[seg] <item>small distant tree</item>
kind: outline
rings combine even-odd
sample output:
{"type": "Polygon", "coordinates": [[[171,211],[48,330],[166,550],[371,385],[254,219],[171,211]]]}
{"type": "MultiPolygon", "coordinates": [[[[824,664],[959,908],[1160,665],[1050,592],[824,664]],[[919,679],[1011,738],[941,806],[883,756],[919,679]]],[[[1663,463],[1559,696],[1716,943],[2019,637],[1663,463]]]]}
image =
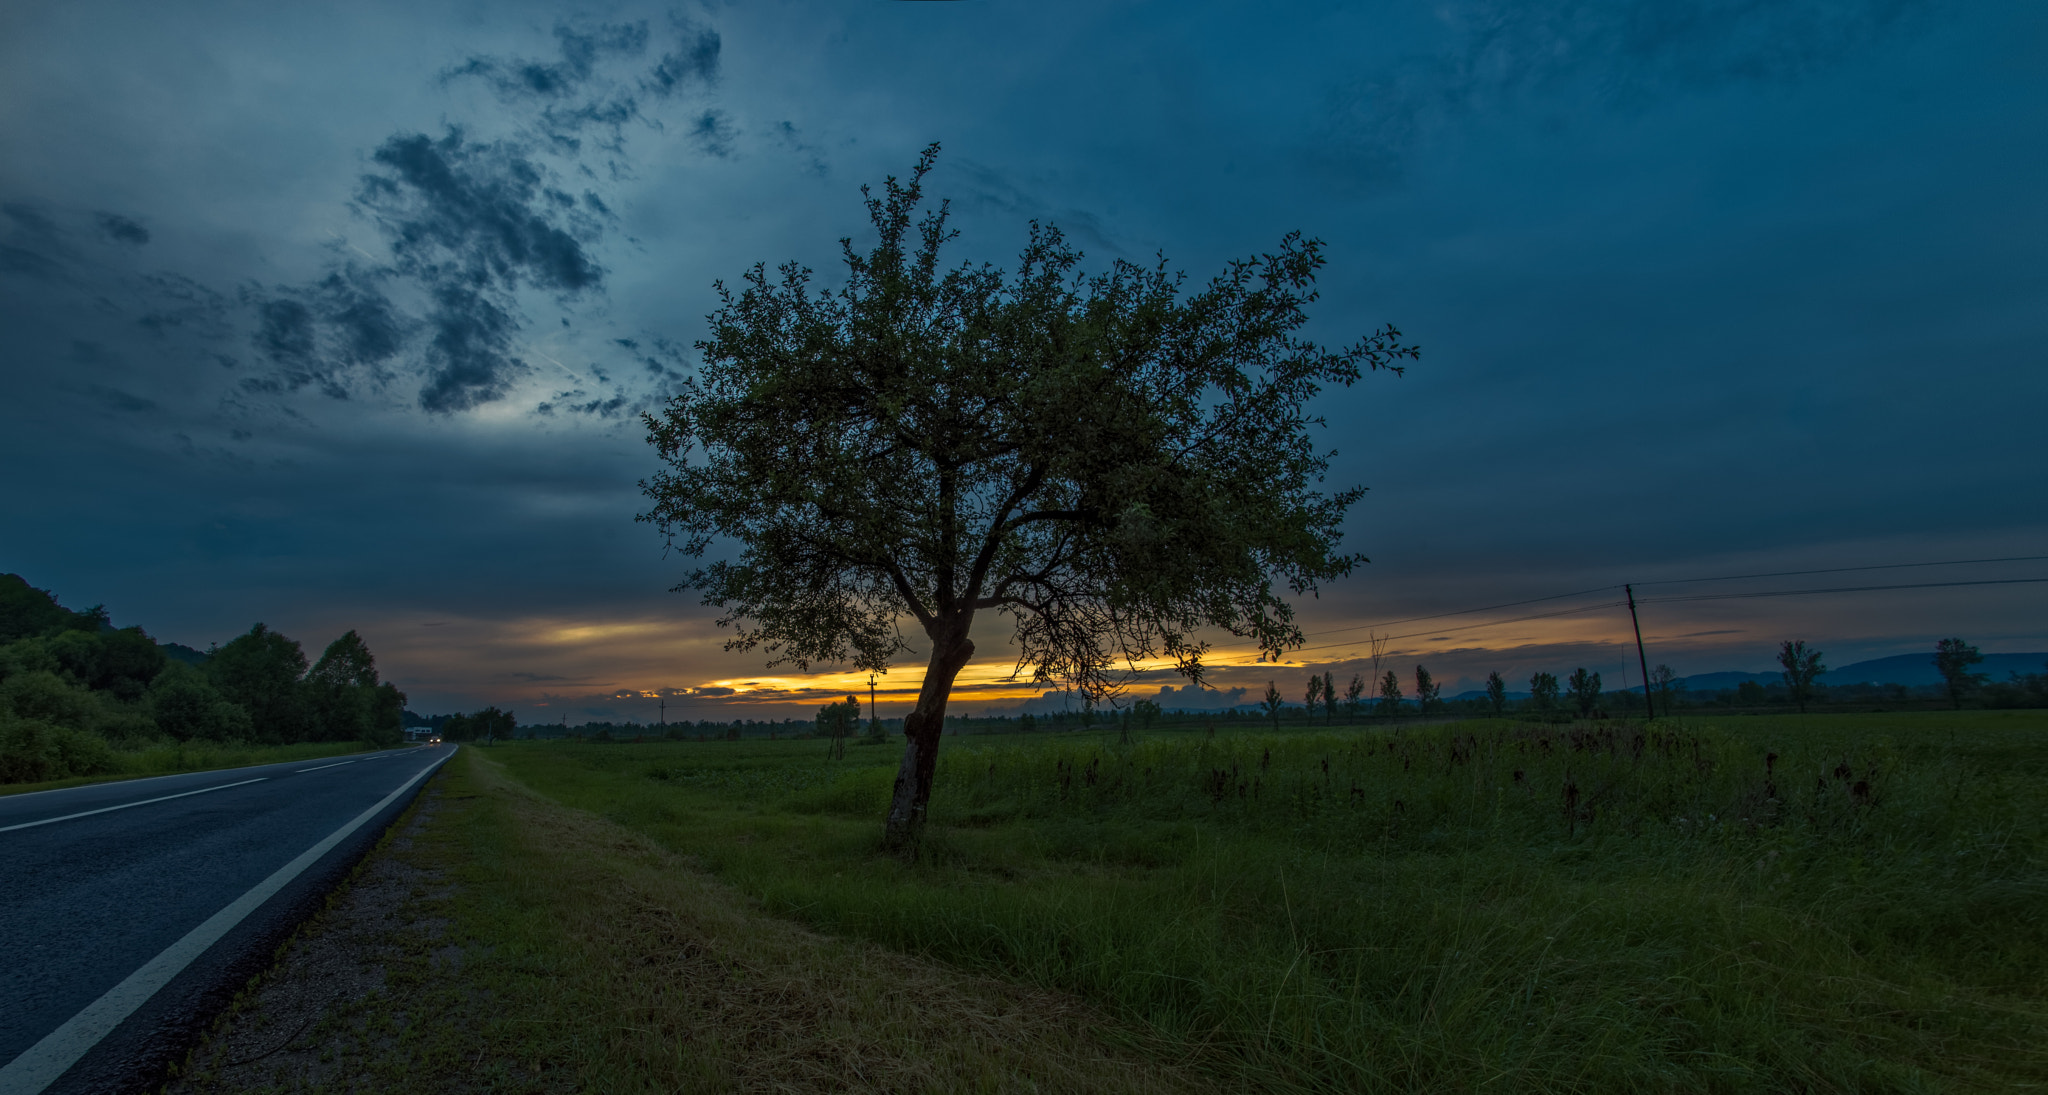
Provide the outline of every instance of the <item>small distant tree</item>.
{"type": "Polygon", "coordinates": [[[1415,668],[1418,710],[1422,714],[1426,715],[1438,706],[1441,686],[1423,665],[1418,664],[1415,668]]]}
{"type": "Polygon", "coordinates": [[[1387,670],[1379,682],[1377,712],[1383,716],[1393,716],[1399,713],[1403,695],[1399,679],[1393,670],[1387,670]]]}
{"type": "Polygon", "coordinates": [[[1277,689],[1275,682],[1270,681],[1263,700],[1264,709],[1275,730],[1279,728],[1281,712],[1284,708],[1284,700],[1281,694],[1277,689]]]}
{"type": "Polygon", "coordinates": [[[1658,698],[1662,712],[1667,717],[1673,712],[1674,686],[1677,677],[1674,671],[1667,664],[1660,664],[1651,671],[1651,684],[1658,698]]]}
{"type": "Polygon", "coordinates": [[[1362,697],[1367,687],[1363,676],[1355,673],[1348,686],[1345,693],[1347,718],[1355,722],[1361,712],[1362,706],[1362,697]]]}
{"type": "Polygon", "coordinates": [[[1581,718],[1590,718],[1598,704],[1602,690],[1601,675],[1596,672],[1590,673],[1581,666],[1566,680],[1567,687],[1581,718]]]}
{"type": "Polygon", "coordinates": [[[1533,673],[1530,683],[1532,708],[1538,712],[1548,714],[1556,708],[1560,694],[1559,681],[1555,675],[1545,672],[1533,673]]]}
{"type": "Polygon", "coordinates": [[[1985,674],[1971,672],[1970,667],[1982,661],[1983,657],[1976,647],[1959,638],[1949,638],[1938,641],[1933,663],[1943,678],[1948,695],[1954,708],[1959,709],[1965,695],[1983,685],[1988,678],[1985,674]]]}
{"type": "Polygon", "coordinates": [[[512,738],[517,723],[512,712],[502,711],[494,706],[488,706],[469,717],[475,737],[487,745],[512,738]]]}
{"type": "Polygon", "coordinates": [[[1789,640],[1781,643],[1778,655],[1788,693],[1802,714],[1806,711],[1807,704],[1814,694],[1816,678],[1827,671],[1821,660],[1822,652],[1816,649],[1809,649],[1803,640],[1789,640]]]}
{"type": "Polygon", "coordinates": [[[1141,730],[1148,731],[1163,714],[1163,710],[1157,702],[1149,699],[1139,699],[1132,705],[1131,712],[1134,719],[1141,730]]]}
{"type": "Polygon", "coordinates": [[[1495,717],[1500,717],[1504,712],[1507,698],[1505,681],[1498,671],[1491,671],[1487,679],[1486,692],[1489,704],[1495,717]]]}
{"type": "Polygon", "coordinates": [[[1333,674],[1326,671],[1323,677],[1322,695],[1324,706],[1326,725],[1333,722],[1338,703],[1338,698],[1333,674]]]}
{"type": "Polygon", "coordinates": [[[1305,703],[1305,714],[1308,721],[1312,724],[1314,716],[1321,702],[1323,690],[1323,681],[1321,676],[1312,674],[1309,679],[1307,687],[1305,703]]]}
{"type": "Polygon", "coordinates": [[[860,725],[860,705],[855,697],[849,696],[843,701],[838,701],[821,707],[816,718],[818,733],[828,739],[828,756],[832,759],[843,759],[846,741],[860,725]]]}

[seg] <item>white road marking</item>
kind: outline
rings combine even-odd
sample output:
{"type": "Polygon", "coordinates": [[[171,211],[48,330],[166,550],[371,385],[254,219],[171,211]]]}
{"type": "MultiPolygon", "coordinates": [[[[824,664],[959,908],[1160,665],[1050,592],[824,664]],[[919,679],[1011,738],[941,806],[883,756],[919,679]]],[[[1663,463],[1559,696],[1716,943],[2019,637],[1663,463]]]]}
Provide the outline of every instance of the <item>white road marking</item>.
{"type": "Polygon", "coordinates": [[[234,783],[220,785],[101,808],[50,818],[0,827],[0,833],[48,824],[194,795],[241,786],[266,780],[270,777],[259,777],[234,783]]]}
{"type": "Polygon", "coordinates": [[[204,951],[305,870],[449,758],[444,756],[226,906],[0,1069],[0,1093],[30,1095],[43,1091],[204,951]]]}
{"type": "Polygon", "coordinates": [[[351,760],[349,761],[342,761],[310,768],[296,770],[295,774],[321,770],[350,763],[356,762],[351,760]]]}

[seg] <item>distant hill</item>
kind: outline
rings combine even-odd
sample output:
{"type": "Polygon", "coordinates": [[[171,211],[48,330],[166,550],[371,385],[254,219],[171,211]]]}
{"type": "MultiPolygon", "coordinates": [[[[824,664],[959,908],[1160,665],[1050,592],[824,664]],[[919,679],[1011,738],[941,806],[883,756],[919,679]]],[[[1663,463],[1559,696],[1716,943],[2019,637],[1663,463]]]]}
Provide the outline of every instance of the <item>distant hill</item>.
{"type": "MultiPolygon", "coordinates": [[[[1865,683],[1914,687],[1942,684],[1942,679],[1933,664],[1932,652],[1894,656],[1855,663],[1831,670],[1820,679],[1826,684],[1841,685],[1865,683]]],[[[1985,674],[1993,681],[2006,681],[2010,674],[2042,673],[2048,660],[2048,653],[1986,653],[1981,662],[1972,667],[1973,672],[1985,674]]]]}
{"type": "MultiPolygon", "coordinates": [[[[1874,684],[1919,687],[1939,685],[1943,681],[1934,667],[1931,651],[1867,660],[1831,669],[1819,679],[1822,685],[1874,684]]],[[[1988,653],[1972,669],[1994,681],[2006,681],[2010,674],[2042,673],[2048,660],[2048,653],[1988,653]]],[[[1692,691],[1711,692],[1735,688],[1747,680],[1768,686],[1782,683],[1782,675],[1776,671],[1759,672],[1723,671],[1689,676],[1676,682],[1677,687],[1692,691]]]]}

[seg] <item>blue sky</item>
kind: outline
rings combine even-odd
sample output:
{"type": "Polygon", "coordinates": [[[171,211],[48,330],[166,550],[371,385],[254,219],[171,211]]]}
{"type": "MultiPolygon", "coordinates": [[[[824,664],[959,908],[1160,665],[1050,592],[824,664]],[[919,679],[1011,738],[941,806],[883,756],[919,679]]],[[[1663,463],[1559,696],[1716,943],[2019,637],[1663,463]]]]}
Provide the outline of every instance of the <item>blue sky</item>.
{"type": "MultiPolygon", "coordinates": [[[[794,680],[722,652],[708,613],[678,594],[633,484],[655,467],[635,417],[690,368],[715,279],[794,258],[833,278],[839,238],[865,228],[857,187],[906,171],[928,141],[945,146],[929,188],[955,203],[961,259],[1005,260],[1033,218],[1059,223],[1096,261],[1161,254],[1199,278],[1297,228],[1329,242],[1313,335],[1340,343],[1390,321],[1424,349],[1416,368],[1323,397],[1337,481],[1369,486],[1348,536],[1374,563],[1301,608],[1313,641],[1294,667],[1225,666],[1225,686],[1358,666],[1355,626],[1626,581],[2046,553],[2041,417],[2048,324],[2048,9],[2029,3],[1594,0],[1412,4],[858,2],[659,6],[406,3],[319,13],[258,4],[13,4],[0,19],[0,408],[0,567],[171,640],[205,647],[262,620],[314,645],[355,626],[421,710],[506,702],[535,717],[651,716],[650,692],[689,689],[679,707],[796,710],[847,679],[794,680]]],[[[1665,605],[1646,624],[1652,655],[1685,673],[1766,666],[1778,638],[1806,637],[1839,665],[1964,634],[1988,650],[2048,650],[2042,585],[1665,605]]],[[[1399,640],[1394,651],[1454,681],[1590,664],[1618,680],[1627,619],[1611,613],[1399,640]]],[[[2026,563],[1908,571],[1929,580],[2048,574],[2026,563]]]]}

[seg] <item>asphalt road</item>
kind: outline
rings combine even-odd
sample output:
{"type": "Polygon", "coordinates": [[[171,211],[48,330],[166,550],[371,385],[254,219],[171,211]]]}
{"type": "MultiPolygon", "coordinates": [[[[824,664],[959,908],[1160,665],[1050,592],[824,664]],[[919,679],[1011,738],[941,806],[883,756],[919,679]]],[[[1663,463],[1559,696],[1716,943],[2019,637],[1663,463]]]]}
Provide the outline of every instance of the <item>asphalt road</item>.
{"type": "Polygon", "coordinates": [[[375,842],[454,747],[440,746],[111,783],[0,798],[0,1094],[136,1091],[162,1080],[166,1063],[182,1054],[247,979],[266,967],[275,949],[375,842]]]}

